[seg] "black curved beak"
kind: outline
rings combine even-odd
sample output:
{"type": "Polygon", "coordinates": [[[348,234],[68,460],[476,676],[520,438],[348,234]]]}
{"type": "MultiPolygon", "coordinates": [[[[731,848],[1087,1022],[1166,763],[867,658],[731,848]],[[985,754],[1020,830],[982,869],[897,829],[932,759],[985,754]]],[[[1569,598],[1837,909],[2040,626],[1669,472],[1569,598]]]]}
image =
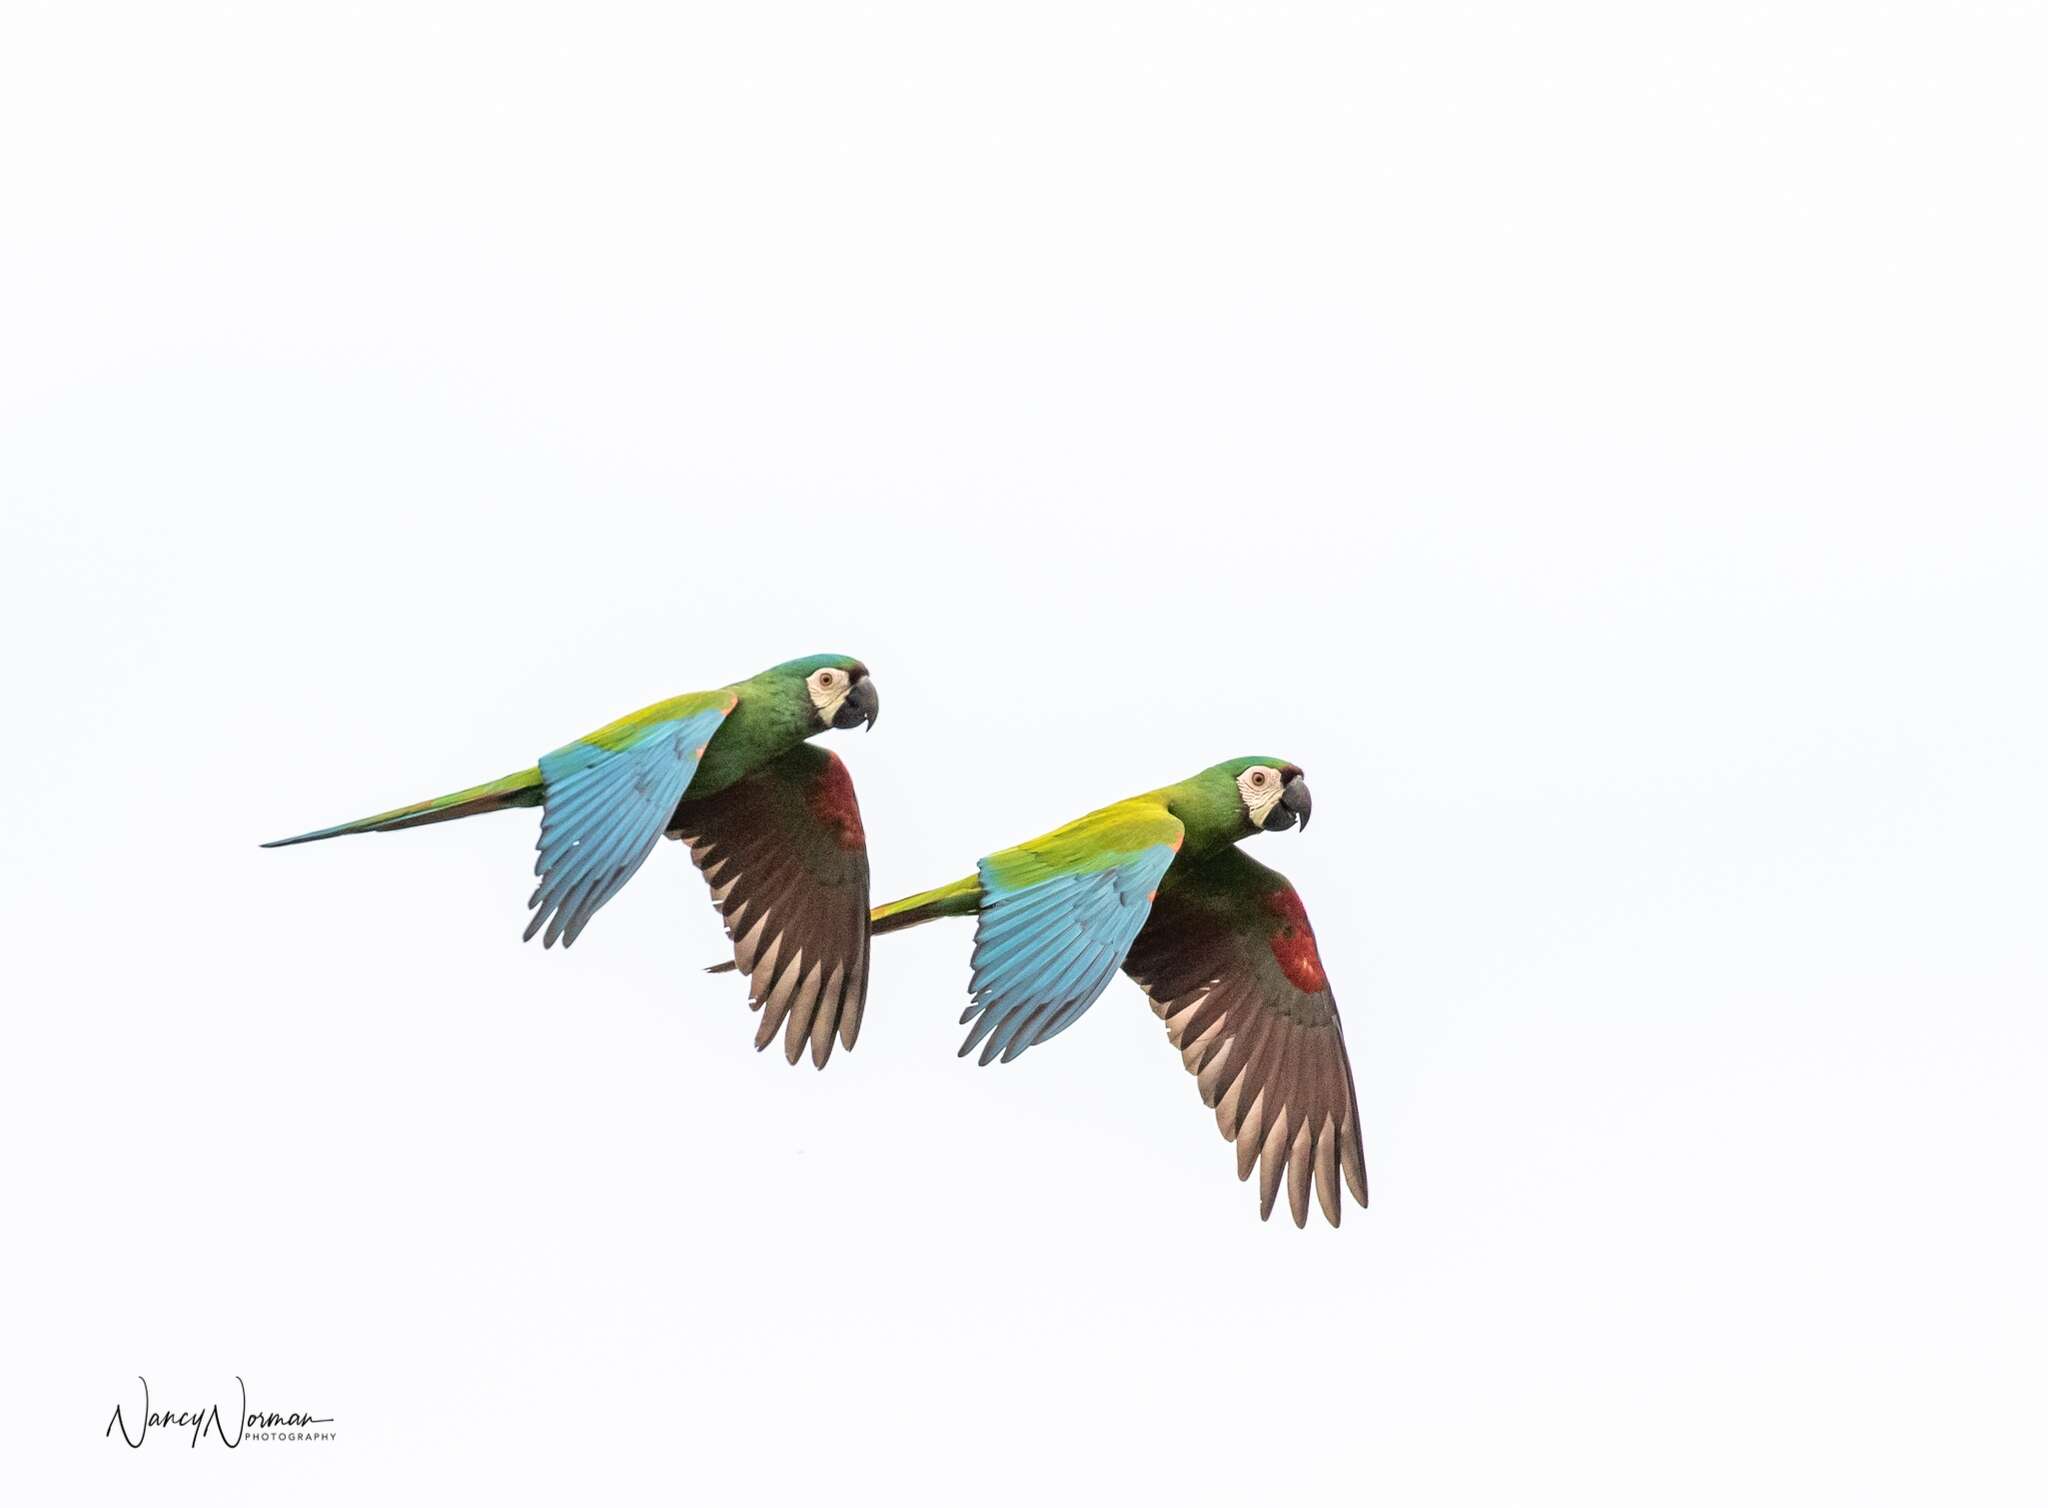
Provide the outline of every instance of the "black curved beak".
{"type": "MultiPolygon", "coordinates": [[[[1294,819],[1298,819],[1300,827],[1305,831],[1312,813],[1312,802],[1309,789],[1303,776],[1297,774],[1284,785],[1279,805],[1294,819]]],[[[1292,826],[1294,821],[1290,820],[1286,825],[1292,826]]]]}
{"type": "Polygon", "coordinates": [[[844,730],[863,724],[871,729],[879,714],[879,693],[872,679],[863,674],[852,683],[843,702],[832,720],[833,727],[844,730]]]}

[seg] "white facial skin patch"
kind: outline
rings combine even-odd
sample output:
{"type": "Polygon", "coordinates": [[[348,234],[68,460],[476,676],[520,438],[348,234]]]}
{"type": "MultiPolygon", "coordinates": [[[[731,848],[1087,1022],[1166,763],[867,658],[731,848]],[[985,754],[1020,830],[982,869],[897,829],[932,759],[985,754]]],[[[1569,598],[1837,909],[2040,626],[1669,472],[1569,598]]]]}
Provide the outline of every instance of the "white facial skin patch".
{"type": "Polygon", "coordinates": [[[830,724],[844,702],[852,686],[852,678],[846,671],[828,667],[814,672],[807,679],[807,690],[823,722],[830,724]]]}
{"type": "Polygon", "coordinates": [[[1281,798],[1284,783],[1278,771],[1270,766],[1253,766],[1237,776],[1237,785],[1248,815],[1255,826],[1263,828],[1267,815],[1281,798]]]}

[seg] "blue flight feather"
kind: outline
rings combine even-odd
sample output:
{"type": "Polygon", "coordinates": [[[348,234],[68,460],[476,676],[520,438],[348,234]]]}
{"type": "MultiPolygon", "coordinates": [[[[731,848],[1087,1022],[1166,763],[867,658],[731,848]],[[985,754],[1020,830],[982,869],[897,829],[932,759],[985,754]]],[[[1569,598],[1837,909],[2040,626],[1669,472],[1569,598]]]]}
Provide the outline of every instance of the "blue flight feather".
{"type": "Polygon", "coordinates": [[[528,904],[535,910],[524,935],[530,939],[545,928],[544,946],[572,944],[595,913],[633,876],[658,840],[697,770],[700,753],[723,721],[726,709],[712,708],[687,717],[649,724],[629,746],[610,750],[585,742],[572,743],[539,760],[546,795],[536,869],[541,880],[528,904]]]}
{"type": "Polygon", "coordinates": [[[978,1061],[1009,1060],[1071,1024],[1103,991],[1117,972],[1149,913],[1152,895],[1174,856],[1175,845],[1152,844],[1131,854],[1115,866],[1083,874],[1062,874],[1011,891],[999,888],[985,859],[980,867],[985,899],[977,927],[971,982],[973,1027],[961,1050],[962,1057],[987,1038],[978,1061]]]}

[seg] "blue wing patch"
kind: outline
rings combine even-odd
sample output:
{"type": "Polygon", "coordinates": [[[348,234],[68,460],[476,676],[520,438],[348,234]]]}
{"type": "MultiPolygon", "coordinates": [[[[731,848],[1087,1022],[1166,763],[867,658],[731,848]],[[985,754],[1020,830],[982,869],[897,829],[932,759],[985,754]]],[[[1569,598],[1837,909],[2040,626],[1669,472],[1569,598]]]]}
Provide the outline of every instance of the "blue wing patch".
{"type": "Polygon", "coordinates": [[[1009,893],[996,892],[986,859],[979,866],[986,898],[977,927],[970,986],[972,1001],[961,1021],[976,1023],[959,1052],[963,1057],[986,1037],[979,1061],[984,1066],[1000,1055],[1005,1063],[1070,1026],[1105,989],[1118,970],[1149,913],[1152,896],[1177,850],[1161,843],[1140,850],[1117,866],[1085,874],[1057,876],[1009,893]]]}
{"type": "Polygon", "coordinates": [[[650,724],[632,744],[611,751],[587,742],[575,742],[541,758],[545,807],[535,871],[541,881],[528,904],[535,910],[523,936],[529,940],[545,926],[544,946],[573,943],[593,915],[633,876],[658,840],[696,772],[703,750],[726,716],[725,708],[714,708],[685,717],[650,724]]]}

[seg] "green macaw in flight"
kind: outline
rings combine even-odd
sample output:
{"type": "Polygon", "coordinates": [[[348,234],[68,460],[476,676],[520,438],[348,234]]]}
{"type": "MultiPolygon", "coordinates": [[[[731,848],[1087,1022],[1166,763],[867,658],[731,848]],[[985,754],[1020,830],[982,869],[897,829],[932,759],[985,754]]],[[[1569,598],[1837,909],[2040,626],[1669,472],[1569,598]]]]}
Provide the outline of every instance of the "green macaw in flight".
{"type": "Polygon", "coordinates": [[[874,909],[877,936],[945,916],[977,916],[964,1055],[981,1043],[980,1063],[1012,1059],[1070,1026],[1103,992],[1120,966],[1146,992],[1226,1139],[1235,1141],[1241,1181],[1259,1164],[1261,1218],[1269,1218],[1284,1172],[1294,1222],[1306,1225],[1311,1182],[1329,1224],[1341,1222],[1339,1170],[1360,1208],[1368,1199],[1354,1086],[1339,1018],[1304,908],[1287,879],[1235,847],[1253,833],[1308,825],[1312,802],[1300,767],[1270,757],[1225,761],[1181,782],[1105,807],[1039,838],[982,858],[973,876],[874,909]]]}
{"type": "Polygon", "coordinates": [[[836,1036],[850,1050],[856,1042],[867,992],[869,947],[869,870],[863,826],[850,777],[838,757],[805,741],[826,730],[874,724],[880,707],[876,686],[861,661],[841,655],[817,655],[785,663],[714,691],[689,693],[646,707],[540,758],[537,765],[486,784],[262,846],[279,847],[349,834],[398,830],[513,807],[543,807],[527,940],[544,931],[544,946],[573,943],[596,912],[624,886],[664,834],[685,842],[710,887],[761,1020],[754,1044],[763,1049],[786,1024],[784,1054],[793,1065],[808,1041],[814,1065],[824,1067],[836,1036]]]}

